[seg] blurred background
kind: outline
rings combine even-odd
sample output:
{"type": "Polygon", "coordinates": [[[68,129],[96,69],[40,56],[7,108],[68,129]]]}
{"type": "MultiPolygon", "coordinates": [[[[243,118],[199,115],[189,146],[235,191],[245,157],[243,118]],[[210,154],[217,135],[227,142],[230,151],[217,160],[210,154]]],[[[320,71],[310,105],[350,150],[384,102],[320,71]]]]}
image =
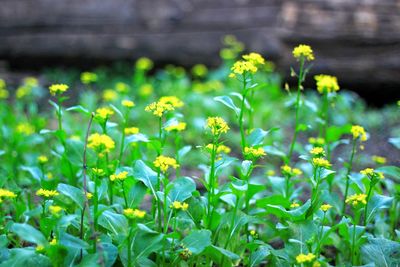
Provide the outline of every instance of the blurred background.
{"type": "Polygon", "coordinates": [[[324,73],[338,76],[341,87],[355,91],[367,100],[370,105],[377,106],[397,101],[400,97],[400,0],[193,0],[56,0],[2,0],[0,11],[0,76],[8,80],[18,79],[20,73],[34,73],[50,67],[74,67],[83,70],[102,65],[109,65],[116,61],[132,61],[144,56],[151,58],[159,68],[167,64],[176,64],[189,68],[197,63],[203,63],[210,67],[218,66],[220,62],[221,39],[227,34],[231,34],[244,43],[246,51],[257,51],[276,64],[278,71],[288,78],[290,65],[295,64],[290,52],[294,46],[300,43],[312,45],[316,58],[311,74],[324,73]]]}

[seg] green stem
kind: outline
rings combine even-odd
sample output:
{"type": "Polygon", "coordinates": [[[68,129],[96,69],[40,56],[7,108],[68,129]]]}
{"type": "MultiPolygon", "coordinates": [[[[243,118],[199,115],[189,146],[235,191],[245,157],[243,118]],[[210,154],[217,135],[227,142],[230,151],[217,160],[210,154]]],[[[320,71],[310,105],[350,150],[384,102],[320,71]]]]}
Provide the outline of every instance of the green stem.
{"type": "Polygon", "coordinates": [[[289,201],[290,199],[289,194],[290,180],[290,176],[288,175],[286,175],[286,183],[285,192],[285,196],[289,201]]]}
{"type": "Polygon", "coordinates": [[[121,163],[121,161],[123,154],[125,139],[125,127],[126,127],[125,123],[124,123],[121,137],[119,157],[118,160],[118,165],[122,164],[121,163]]]}
{"type": "Polygon", "coordinates": [[[323,106],[322,117],[324,121],[323,128],[322,126],[322,131],[320,134],[324,136],[326,147],[327,160],[330,161],[330,146],[328,140],[328,136],[327,132],[329,120],[329,113],[328,115],[329,109],[328,92],[325,92],[323,98],[323,106]]]}
{"type": "Polygon", "coordinates": [[[364,213],[364,226],[368,225],[367,224],[367,214],[369,201],[370,197],[373,187],[373,185],[371,185],[371,182],[370,184],[366,200],[366,203],[364,213]]]}
{"type": "Polygon", "coordinates": [[[125,189],[124,182],[122,179],[121,184],[123,195],[125,206],[125,208],[128,208],[128,203],[126,194],[125,189]]]}
{"type": "Polygon", "coordinates": [[[131,267],[132,265],[132,252],[131,250],[132,242],[131,238],[132,240],[132,228],[130,228],[128,235],[127,250],[128,260],[127,258],[128,262],[128,267],[131,267]]]}
{"type": "Polygon", "coordinates": [[[356,234],[356,225],[354,222],[353,227],[353,232],[352,241],[351,256],[351,261],[352,265],[354,265],[355,255],[355,250],[356,234]]]}
{"type": "Polygon", "coordinates": [[[242,153],[244,156],[244,152],[246,145],[245,135],[244,128],[244,123],[243,118],[245,110],[245,103],[247,91],[246,87],[247,85],[246,76],[244,72],[243,77],[243,89],[241,105],[239,117],[239,123],[241,138],[241,143],[242,153]]]}
{"type": "Polygon", "coordinates": [[[167,206],[167,194],[166,189],[168,182],[168,178],[166,173],[165,176],[163,180],[164,197],[163,204],[163,208],[164,226],[164,234],[166,234],[168,230],[168,226],[169,226],[167,222],[168,221],[167,206]]]}
{"type": "Polygon", "coordinates": [[[317,253],[317,257],[318,259],[321,251],[322,243],[323,228],[323,224],[325,220],[326,214],[326,212],[324,212],[320,227],[320,229],[318,233],[318,240],[317,253]]]}
{"type": "Polygon", "coordinates": [[[300,102],[301,90],[301,86],[303,79],[304,71],[303,73],[304,63],[304,58],[301,58],[300,61],[300,67],[298,79],[297,93],[296,100],[295,120],[295,125],[294,132],[288,156],[288,163],[289,161],[290,163],[293,152],[295,143],[296,143],[297,135],[298,132],[297,129],[299,117],[300,102]]]}
{"type": "Polygon", "coordinates": [[[356,139],[353,139],[353,142],[351,155],[347,169],[346,174],[346,186],[344,195],[342,211],[342,215],[344,215],[346,206],[346,201],[348,194],[349,187],[350,181],[349,177],[352,167],[354,157],[356,148],[356,139]]]}
{"type": "Polygon", "coordinates": [[[211,227],[213,213],[211,211],[211,205],[213,204],[214,192],[214,188],[215,184],[214,180],[215,172],[215,161],[217,148],[218,142],[218,137],[214,135],[213,141],[213,145],[212,149],[211,158],[209,178],[209,187],[207,208],[208,216],[208,223],[207,228],[211,227]]]}

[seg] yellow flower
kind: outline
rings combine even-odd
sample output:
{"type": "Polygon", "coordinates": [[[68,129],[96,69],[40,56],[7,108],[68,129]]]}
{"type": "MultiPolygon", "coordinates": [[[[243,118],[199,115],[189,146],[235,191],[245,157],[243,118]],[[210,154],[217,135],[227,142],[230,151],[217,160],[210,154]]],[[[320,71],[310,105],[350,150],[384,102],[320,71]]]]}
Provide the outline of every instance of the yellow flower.
{"type": "Polygon", "coordinates": [[[315,147],[311,149],[310,152],[313,156],[316,156],[321,157],[325,156],[325,152],[323,148],[321,147],[315,147]]]}
{"type": "Polygon", "coordinates": [[[260,148],[249,147],[245,147],[244,149],[244,153],[245,157],[254,158],[259,158],[265,156],[266,154],[263,148],[259,147],[260,148]]]}
{"type": "Polygon", "coordinates": [[[87,199],[89,200],[93,198],[93,194],[89,192],[87,192],[86,195],[87,199]]]}
{"type": "Polygon", "coordinates": [[[357,206],[360,202],[361,203],[365,205],[367,203],[366,200],[367,195],[365,194],[357,194],[347,197],[346,201],[344,202],[352,204],[353,206],[357,206]]]}
{"type": "Polygon", "coordinates": [[[283,175],[291,177],[294,176],[298,176],[302,174],[302,171],[300,169],[296,168],[291,168],[291,167],[287,165],[283,165],[282,167],[281,165],[281,171],[283,175]]]}
{"type": "Polygon", "coordinates": [[[248,61],[240,60],[241,61],[236,61],[232,67],[231,66],[231,71],[232,71],[229,76],[231,78],[237,77],[235,76],[237,75],[244,75],[248,73],[249,73],[253,74],[257,72],[258,68],[253,63],[248,61]]]}
{"type": "Polygon", "coordinates": [[[172,125],[165,127],[165,130],[168,132],[175,131],[179,132],[185,130],[186,128],[186,123],[184,122],[179,122],[178,124],[172,125]]]}
{"type": "Polygon", "coordinates": [[[311,61],[315,59],[314,57],[312,48],[308,45],[301,44],[294,48],[292,52],[294,57],[297,59],[303,58],[309,61],[311,61]]]}
{"type": "Polygon", "coordinates": [[[180,210],[185,211],[189,208],[189,204],[188,204],[184,202],[175,201],[171,204],[170,208],[172,208],[176,210],[182,209],[180,210]]]}
{"type": "Polygon", "coordinates": [[[0,88],[0,99],[7,99],[9,97],[9,93],[6,89],[2,88],[0,88]]]}
{"type": "Polygon", "coordinates": [[[179,167],[179,165],[174,158],[168,157],[161,155],[157,157],[153,163],[155,167],[159,168],[162,172],[167,172],[170,167],[174,168],[175,169],[179,167]]]}
{"type": "Polygon", "coordinates": [[[291,203],[290,208],[296,208],[300,206],[300,204],[296,202],[292,202],[294,203],[291,203]]]}
{"type": "Polygon", "coordinates": [[[121,103],[124,107],[131,108],[135,106],[135,103],[133,101],[127,100],[123,100],[121,103]]]}
{"type": "Polygon", "coordinates": [[[320,209],[324,212],[326,212],[333,207],[329,204],[324,204],[322,205],[321,205],[320,209]]]}
{"type": "Polygon", "coordinates": [[[313,267],[320,267],[321,265],[322,264],[317,261],[315,261],[312,266],[313,267]]]}
{"type": "Polygon", "coordinates": [[[367,136],[365,130],[362,126],[357,125],[353,125],[351,128],[351,132],[353,136],[354,139],[356,139],[360,138],[360,141],[365,141],[367,140],[367,136]]]}
{"type": "Polygon", "coordinates": [[[19,133],[26,135],[30,135],[34,133],[35,131],[34,127],[28,123],[19,123],[16,128],[16,131],[19,133]]]}
{"type": "Polygon", "coordinates": [[[325,140],[322,138],[318,138],[310,137],[308,140],[309,143],[316,146],[321,146],[325,144],[325,140]]]}
{"type": "Polygon", "coordinates": [[[384,179],[384,176],[382,172],[377,172],[372,168],[367,168],[365,169],[360,171],[361,174],[365,176],[367,176],[371,178],[375,178],[384,179]]]}
{"type": "Polygon", "coordinates": [[[138,134],[139,132],[139,128],[137,127],[129,127],[124,129],[124,133],[127,135],[131,135],[138,134]]]}
{"type": "Polygon", "coordinates": [[[327,92],[329,93],[338,91],[340,88],[338,84],[337,78],[333,76],[320,74],[322,75],[318,75],[314,76],[314,78],[316,81],[317,89],[320,94],[327,92]]]}
{"type": "Polygon", "coordinates": [[[184,248],[183,250],[179,252],[179,255],[182,259],[187,260],[192,256],[192,253],[189,248],[184,248]]]}
{"type": "Polygon", "coordinates": [[[18,87],[15,94],[16,94],[16,98],[20,99],[31,94],[32,88],[33,87],[25,86],[22,86],[18,87]]]}
{"type": "Polygon", "coordinates": [[[99,108],[96,110],[95,117],[96,118],[102,121],[107,120],[110,116],[114,114],[114,112],[111,108],[107,107],[101,107],[103,108],[99,108]]]}
{"type": "Polygon", "coordinates": [[[118,93],[116,92],[112,89],[105,89],[102,96],[104,101],[108,102],[116,100],[118,97],[118,93]]]}
{"type": "Polygon", "coordinates": [[[94,83],[98,80],[98,78],[97,74],[96,74],[92,72],[83,72],[82,74],[81,72],[80,79],[83,84],[87,84],[94,83]]]}
{"type": "Polygon", "coordinates": [[[88,147],[93,149],[99,152],[109,152],[113,149],[115,148],[115,143],[108,135],[95,133],[93,134],[91,134],[88,139],[88,147]]]}
{"type": "Polygon", "coordinates": [[[191,70],[192,74],[197,77],[201,77],[199,78],[206,76],[208,72],[208,70],[206,66],[202,64],[196,64],[191,70]]]}
{"type": "Polygon", "coordinates": [[[123,214],[130,219],[135,219],[137,218],[141,219],[145,217],[146,213],[146,211],[144,211],[137,209],[128,208],[123,210],[123,214]]]}
{"type": "Polygon", "coordinates": [[[95,175],[100,176],[104,176],[105,174],[104,170],[100,168],[92,168],[92,171],[95,175]]]}
{"type": "MultiPolygon", "coordinates": [[[[229,154],[231,151],[231,149],[227,146],[220,144],[219,144],[216,150],[216,154],[224,153],[225,154],[229,154]]],[[[213,148],[213,144],[209,144],[204,147],[208,150],[207,151],[211,153],[213,148]]]]}
{"type": "Polygon", "coordinates": [[[375,155],[371,157],[373,158],[372,159],[375,163],[380,164],[386,164],[387,160],[385,157],[375,155]]]}
{"type": "Polygon", "coordinates": [[[173,106],[171,107],[178,108],[179,108],[183,106],[184,104],[178,97],[174,96],[164,96],[159,99],[159,102],[166,104],[169,104],[173,106]]]}
{"type": "Polygon", "coordinates": [[[61,94],[65,92],[69,89],[69,86],[65,84],[54,84],[50,86],[49,89],[51,95],[61,94]]]}
{"type": "Polygon", "coordinates": [[[152,94],[154,89],[152,85],[147,83],[148,84],[143,84],[139,89],[139,95],[143,97],[148,96],[152,94]]]}
{"type": "Polygon", "coordinates": [[[49,205],[49,210],[51,214],[56,215],[58,215],[63,209],[62,207],[55,205],[51,205],[50,207],[49,205]]]}
{"type": "Polygon", "coordinates": [[[113,174],[110,176],[110,180],[113,181],[118,180],[122,181],[126,179],[128,177],[128,173],[127,171],[123,171],[117,174],[113,174]]]}
{"type": "Polygon", "coordinates": [[[48,160],[47,156],[42,155],[37,158],[39,163],[42,164],[44,164],[48,162],[48,160]]]}
{"type": "Polygon", "coordinates": [[[209,117],[208,120],[207,118],[206,127],[210,128],[212,134],[215,135],[219,135],[223,133],[228,133],[226,132],[230,129],[229,127],[223,118],[219,117],[209,117]]]}
{"type": "Polygon", "coordinates": [[[273,176],[277,173],[273,170],[268,170],[266,173],[267,176],[273,176]]]}
{"type": "Polygon", "coordinates": [[[51,172],[47,172],[47,174],[46,175],[49,180],[53,179],[53,174],[51,172]]]}
{"type": "Polygon", "coordinates": [[[117,91],[121,93],[126,93],[128,92],[130,88],[128,84],[120,82],[119,82],[117,83],[116,83],[115,87],[116,91],[117,91]]]}
{"type": "Polygon", "coordinates": [[[145,57],[140,57],[136,62],[136,68],[140,70],[146,71],[151,69],[153,67],[153,63],[150,59],[145,57]]]}
{"type": "Polygon", "coordinates": [[[5,80],[0,78],[0,89],[5,89],[6,88],[6,84],[5,80]]]}
{"type": "Polygon", "coordinates": [[[247,61],[250,62],[255,65],[263,65],[265,64],[265,60],[260,54],[253,52],[252,53],[245,55],[241,56],[247,61]]]}
{"type": "Polygon", "coordinates": [[[309,262],[309,263],[313,262],[316,258],[316,256],[314,254],[310,253],[306,254],[298,254],[300,255],[296,256],[296,260],[298,264],[306,263],[309,262]]]}
{"type": "Polygon", "coordinates": [[[0,188],[0,201],[1,203],[1,199],[4,198],[16,198],[17,196],[14,192],[10,191],[9,190],[0,188]]]}
{"type": "Polygon", "coordinates": [[[360,171],[360,173],[366,176],[369,176],[367,175],[372,176],[374,173],[374,169],[370,168],[366,168],[366,169],[360,171]]]}
{"type": "Polygon", "coordinates": [[[312,161],[314,166],[316,167],[320,167],[327,168],[331,167],[331,163],[329,163],[329,161],[323,158],[313,158],[312,161]]]}
{"type": "Polygon", "coordinates": [[[42,189],[37,190],[36,194],[37,196],[41,196],[47,198],[49,198],[54,197],[59,195],[59,193],[55,190],[48,190],[44,189],[40,188],[42,189]]]}
{"type": "Polygon", "coordinates": [[[159,102],[154,102],[145,107],[145,111],[147,112],[151,112],[154,115],[160,117],[162,117],[165,112],[172,111],[174,110],[174,108],[171,104],[158,101],[159,102]]]}
{"type": "Polygon", "coordinates": [[[49,242],[50,246],[51,244],[52,246],[57,244],[57,240],[58,239],[54,238],[49,242]]]}
{"type": "Polygon", "coordinates": [[[35,251],[39,253],[44,252],[45,248],[43,245],[37,245],[35,250],[37,250],[35,251]]]}

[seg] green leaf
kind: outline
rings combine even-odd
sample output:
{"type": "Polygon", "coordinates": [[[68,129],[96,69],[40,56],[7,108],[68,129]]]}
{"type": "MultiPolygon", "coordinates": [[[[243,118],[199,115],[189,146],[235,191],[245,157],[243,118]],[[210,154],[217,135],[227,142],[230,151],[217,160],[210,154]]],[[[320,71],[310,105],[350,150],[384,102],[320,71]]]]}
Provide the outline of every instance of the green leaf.
{"type": "Polygon", "coordinates": [[[11,231],[15,233],[22,239],[26,241],[40,245],[45,245],[48,243],[46,239],[42,233],[33,227],[31,225],[27,224],[14,223],[11,228],[11,231]]]}
{"type": "Polygon", "coordinates": [[[153,195],[156,195],[155,188],[157,181],[157,173],[155,172],[142,161],[141,160],[137,160],[133,168],[133,176],[138,180],[142,182],[152,191],[153,195]]]}
{"type": "Polygon", "coordinates": [[[285,152],[282,151],[275,147],[271,146],[265,146],[263,147],[264,151],[268,154],[266,155],[272,155],[280,157],[286,157],[286,156],[285,152]]]}
{"type": "Polygon", "coordinates": [[[36,253],[34,249],[24,248],[15,248],[9,250],[10,254],[9,258],[5,261],[0,264],[0,267],[22,267],[26,266],[27,267],[32,266],[45,267],[49,267],[53,266],[49,258],[41,254],[37,253],[36,253]]]}
{"type": "Polygon", "coordinates": [[[273,128],[269,130],[265,131],[264,130],[260,128],[257,128],[253,130],[252,131],[248,137],[247,135],[246,142],[249,146],[256,146],[260,145],[264,142],[264,138],[271,132],[279,130],[279,128],[273,128]]]}
{"type": "Polygon", "coordinates": [[[149,140],[147,136],[141,133],[137,133],[137,134],[127,136],[125,140],[127,145],[131,143],[139,142],[143,142],[145,143],[149,142],[149,140]]]}
{"type": "Polygon", "coordinates": [[[393,197],[388,197],[383,195],[375,194],[369,201],[368,205],[367,218],[367,222],[371,221],[374,217],[377,212],[382,209],[389,208],[390,208],[391,205],[393,200],[393,197]]]}
{"type": "Polygon", "coordinates": [[[367,244],[364,244],[361,248],[361,258],[363,262],[367,264],[372,262],[375,263],[375,266],[385,266],[389,267],[394,266],[400,266],[400,243],[392,241],[387,239],[381,238],[369,238],[367,244]]]}
{"type": "Polygon", "coordinates": [[[91,112],[82,106],[80,105],[74,105],[76,106],[72,106],[66,109],[68,111],[76,111],[84,114],[89,115],[91,112]]]}
{"type": "Polygon", "coordinates": [[[193,230],[191,233],[182,240],[182,243],[184,247],[189,249],[194,255],[197,255],[203,252],[205,248],[211,245],[211,231],[207,230],[193,230]]]}
{"type": "Polygon", "coordinates": [[[187,177],[182,177],[175,179],[173,182],[168,185],[167,190],[169,192],[168,196],[171,201],[171,202],[176,201],[180,201],[180,202],[184,201],[192,196],[192,194],[196,189],[196,185],[194,181],[191,178],[187,177]]]}
{"type": "Polygon", "coordinates": [[[109,210],[105,210],[99,217],[99,221],[98,221],[101,226],[105,228],[111,232],[116,236],[121,235],[121,234],[125,236],[127,235],[128,228],[128,223],[127,219],[123,215],[115,213],[109,210]]]}
{"type": "Polygon", "coordinates": [[[41,170],[37,167],[31,167],[25,166],[21,166],[20,168],[21,170],[29,172],[34,179],[40,182],[41,178],[43,175],[41,170]]]}
{"type": "Polygon", "coordinates": [[[162,248],[163,244],[162,240],[164,239],[164,235],[153,231],[144,225],[140,224],[137,225],[139,229],[134,239],[135,241],[133,244],[133,249],[135,254],[135,258],[137,262],[140,258],[146,258],[149,254],[162,248]]]}
{"type": "Polygon", "coordinates": [[[289,220],[296,221],[300,221],[305,219],[305,216],[307,211],[310,207],[311,206],[311,202],[309,199],[306,203],[299,207],[291,210],[287,210],[281,206],[275,205],[266,205],[266,207],[267,213],[271,213],[275,215],[280,218],[291,219],[289,220]]]}
{"type": "Polygon", "coordinates": [[[232,99],[228,96],[218,96],[213,98],[215,99],[213,100],[220,102],[231,109],[234,110],[236,115],[239,116],[240,112],[240,108],[237,107],[234,103],[232,99]]]}
{"type": "Polygon", "coordinates": [[[273,196],[269,196],[259,199],[256,200],[256,205],[263,208],[264,207],[267,205],[280,205],[284,207],[289,207],[291,203],[290,202],[287,198],[282,195],[271,195],[273,196]]]}
{"type": "Polygon", "coordinates": [[[400,137],[396,138],[389,138],[389,139],[388,141],[398,149],[400,149],[400,137]]]}
{"type": "Polygon", "coordinates": [[[350,133],[351,125],[349,124],[345,124],[347,125],[339,126],[330,126],[327,130],[327,140],[328,142],[332,142],[336,141],[340,139],[342,135],[350,133]]]}
{"type": "Polygon", "coordinates": [[[251,254],[250,261],[250,267],[257,266],[268,256],[270,255],[270,248],[266,246],[260,246],[256,251],[251,254]]]}
{"type": "Polygon", "coordinates": [[[377,171],[379,171],[383,173],[388,176],[392,177],[398,180],[400,180],[400,167],[392,166],[385,166],[377,169],[377,171]]]}
{"type": "Polygon", "coordinates": [[[240,259],[240,256],[230,251],[223,248],[212,245],[206,248],[206,254],[210,256],[213,260],[215,262],[222,262],[223,258],[226,257],[230,260],[232,261],[236,261],[240,259]]]}
{"type": "Polygon", "coordinates": [[[58,185],[57,190],[62,194],[68,197],[76,203],[82,211],[84,204],[84,195],[83,190],[80,189],[70,185],[61,183],[61,184],[58,185]]]}
{"type": "Polygon", "coordinates": [[[192,146],[188,145],[189,146],[185,146],[180,149],[179,148],[178,155],[180,160],[182,160],[187,153],[191,150],[192,146]]]}
{"type": "Polygon", "coordinates": [[[141,183],[137,183],[133,186],[132,186],[129,192],[128,197],[128,201],[129,207],[135,207],[139,206],[143,199],[146,193],[146,186],[141,183]]]}

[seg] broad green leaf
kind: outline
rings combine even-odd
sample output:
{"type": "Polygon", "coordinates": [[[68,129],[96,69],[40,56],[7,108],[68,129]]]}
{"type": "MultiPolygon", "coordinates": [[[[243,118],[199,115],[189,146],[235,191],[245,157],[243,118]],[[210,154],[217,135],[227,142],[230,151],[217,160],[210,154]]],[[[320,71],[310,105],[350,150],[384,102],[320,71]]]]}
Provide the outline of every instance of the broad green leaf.
{"type": "Polygon", "coordinates": [[[157,173],[155,172],[142,161],[141,160],[137,160],[133,168],[133,177],[142,182],[152,191],[153,195],[155,195],[156,194],[155,189],[157,182],[157,173]]]}
{"type": "Polygon", "coordinates": [[[188,152],[189,153],[192,147],[193,146],[187,145],[189,146],[185,146],[180,149],[179,148],[178,155],[180,160],[182,160],[185,156],[188,152]]]}
{"type": "Polygon", "coordinates": [[[264,140],[265,137],[272,132],[281,129],[276,127],[265,131],[263,129],[259,128],[254,129],[246,139],[248,145],[251,146],[258,146],[263,144],[264,140]]]}
{"type": "Polygon", "coordinates": [[[144,225],[139,224],[138,227],[139,229],[134,238],[135,242],[133,244],[134,256],[137,262],[139,258],[145,258],[151,253],[159,250],[162,248],[163,244],[162,240],[164,239],[164,235],[153,231],[144,225]]]}
{"type": "Polygon", "coordinates": [[[379,171],[383,173],[388,176],[395,178],[396,180],[400,180],[400,167],[392,166],[385,166],[377,169],[377,171],[379,171]]]}
{"type": "MultiPolygon", "coordinates": [[[[236,261],[240,259],[240,256],[230,251],[223,248],[212,245],[206,248],[205,253],[206,255],[210,256],[213,260],[214,261],[218,263],[222,262],[222,261],[226,256],[227,260],[233,261],[236,261]]],[[[227,265],[230,266],[232,265],[227,265]]]]}
{"type": "Polygon", "coordinates": [[[137,134],[127,136],[125,140],[126,144],[127,145],[131,143],[139,142],[143,142],[145,143],[149,142],[149,140],[147,136],[141,133],[137,133],[137,134]]]}
{"type": "Polygon", "coordinates": [[[61,183],[61,184],[58,185],[57,190],[62,194],[68,197],[74,201],[79,207],[82,211],[84,204],[84,195],[83,190],[70,185],[61,183]]]}
{"type": "Polygon", "coordinates": [[[267,213],[271,213],[275,215],[280,218],[288,219],[292,221],[300,221],[305,219],[305,216],[307,211],[310,207],[311,206],[311,202],[309,199],[306,203],[299,207],[294,209],[288,210],[287,210],[281,206],[275,205],[266,205],[266,207],[267,213]]]}
{"type": "Polygon", "coordinates": [[[368,204],[367,218],[367,222],[370,222],[374,217],[379,210],[387,208],[391,208],[390,207],[392,203],[393,197],[389,197],[377,194],[375,194],[370,200],[368,204]]]}
{"type": "Polygon", "coordinates": [[[169,193],[168,192],[168,196],[171,202],[176,201],[180,201],[180,202],[184,201],[192,196],[193,191],[197,190],[196,189],[196,185],[192,178],[186,177],[181,177],[176,179],[171,183],[169,184],[167,190],[169,193]]]}
{"type": "Polygon", "coordinates": [[[388,141],[398,149],[400,149],[400,137],[396,138],[389,138],[389,139],[388,141]]]}
{"type": "Polygon", "coordinates": [[[42,233],[33,227],[31,225],[27,224],[14,223],[11,228],[11,231],[15,233],[22,239],[26,241],[40,245],[46,245],[48,242],[42,233]]]}
{"type": "Polygon", "coordinates": [[[21,166],[20,169],[24,171],[26,171],[30,173],[34,179],[40,182],[41,179],[43,175],[42,171],[37,167],[31,167],[25,166],[21,166]]]}
{"type": "Polygon", "coordinates": [[[332,126],[328,127],[327,132],[327,138],[328,142],[332,142],[336,141],[340,139],[342,135],[350,133],[351,125],[349,124],[345,124],[347,125],[339,126],[332,126]]]}
{"type": "Polygon", "coordinates": [[[68,111],[76,111],[82,113],[86,115],[89,115],[90,113],[91,112],[82,106],[80,105],[74,105],[76,106],[72,106],[66,109],[68,111]]]}
{"type": "Polygon", "coordinates": [[[240,110],[234,103],[232,99],[228,96],[218,96],[213,98],[215,99],[213,100],[220,102],[231,109],[234,110],[236,115],[239,116],[240,110]]]}
{"type": "Polygon", "coordinates": [[[109,210],[105,210],[99,217],[99,221],[98,221],[100,225],[108,230],[117,236],[122,234],[122,235],[126,236],[129,228],[128,225],[128,222],[125,216],[120,214],[115,213],[109,210]]]}
{"type": "Polygon", "coordinates": [[[211,245],[211,232],[208,230],[192,230],[190,234],[183,239],[181,243],[182,243],[184,247],[189,249],[194,255],[197,255],[203,252],[205,248],[211,245]]]}
{"type": "Polygon", "coordinates": [[[367,244],[364,244],[361,248],[361,260],[365,263],[371,263],[371,262],[375,263],[375,266],[385,266],[389,267],[394,266],[400,266],[400,243],[392,241],[387,239],[381,238],[369,238],[367,244]]]}
{"type": "Polygon", "coordinates": [[[250,261],[250,267],[257,266],[268,256],[270,255],[270,248],[266,246],[260,246],[256,251],[251,254],[250,261]]]}
{"type": "Polygon", "coordinates": [[[285,152],[282,151],[275,147],[271,146],[263,146],[264,151],[268,154],[266,155],[272,155],[280,157],[286,157],[286,156],[285,152]]]}
{"type": "Polygon", "coordinates": [[[41,254],[35,252],[35,249],[31,248],[15,248],[9,250],[10,254],[9,258],[5,261],[0,264],[0,267],[28,267],[32,266],[43,267],[51,267],[53,266],[49,258],[41,254]]]}

